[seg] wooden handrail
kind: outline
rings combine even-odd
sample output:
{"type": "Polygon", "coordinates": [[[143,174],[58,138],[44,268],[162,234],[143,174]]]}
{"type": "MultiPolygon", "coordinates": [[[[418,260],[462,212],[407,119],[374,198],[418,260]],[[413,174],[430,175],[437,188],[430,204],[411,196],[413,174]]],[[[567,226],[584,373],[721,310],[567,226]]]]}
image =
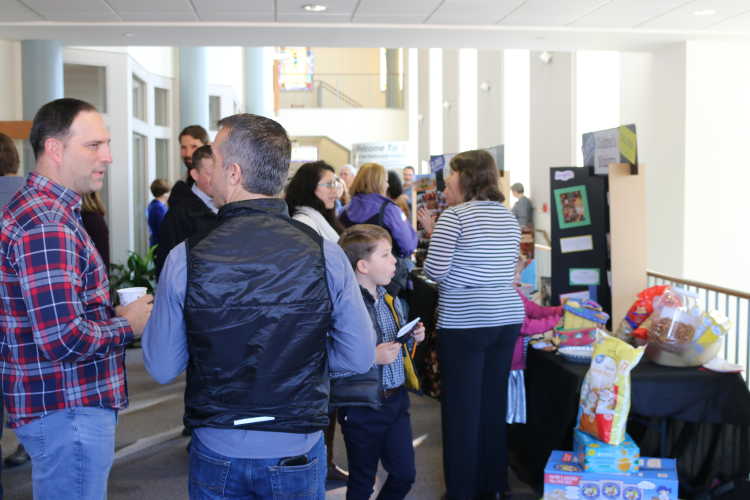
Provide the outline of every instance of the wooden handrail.
{"type": "Polygon", "coordinates": [[[650,270],[647,270],[647,276],[648,276],[689,286],[705,289],[717,293],[734,296],[745,299],[750,300],[750,293],[740,291],[716,286],[700,282],[670,276],[650,270]]]}
{"type": "Polygon", "coordinates": [[[546,242],[547,246],[551,246],[551,239],[549,235],[546,231],[547,230],[537,228],[536,230],[535,228],[535,232],[542,234],[543,237],[546,242]]]}

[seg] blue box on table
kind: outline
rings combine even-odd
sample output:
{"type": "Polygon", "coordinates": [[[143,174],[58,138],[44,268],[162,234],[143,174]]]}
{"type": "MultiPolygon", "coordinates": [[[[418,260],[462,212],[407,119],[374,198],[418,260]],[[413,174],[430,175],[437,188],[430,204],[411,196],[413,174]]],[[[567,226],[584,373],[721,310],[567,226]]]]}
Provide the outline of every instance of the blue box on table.
{"type": "Polygon", "coordinates": [[[639,469],[640,450],[630,436],[626,434],[625,439],[620,445],[611,445],[601,441],[578,429],[574,429],[574,451],[577,456],[579,465],[587,472],[625,474],[637,473],[639,469]]]}
{"type": "Polygon", "coordinates": [[[544,500],[678,500],[678,479],[675,459],[641,457],[639,460],[639,472],[632,474],[620,474],[587,472],[582,469],[574,452],[553,451],[545,467],[544,480],[544,500]]]}

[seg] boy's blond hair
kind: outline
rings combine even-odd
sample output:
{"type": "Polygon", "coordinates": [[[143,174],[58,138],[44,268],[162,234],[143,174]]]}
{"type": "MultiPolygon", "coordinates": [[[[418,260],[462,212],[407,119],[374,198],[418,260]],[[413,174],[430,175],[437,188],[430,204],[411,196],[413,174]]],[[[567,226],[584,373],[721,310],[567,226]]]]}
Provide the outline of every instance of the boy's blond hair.
{"type": "Polygon", "coordinates": [[[347,256],[354,270],[356,271],[358,261],[369,259],[379,242],[384,240],[392,245],[392,239],[390,233],[385,229],[379,226],[370,224],[357,224],[346,229],[340,236],[339,243],[347,256]]]}

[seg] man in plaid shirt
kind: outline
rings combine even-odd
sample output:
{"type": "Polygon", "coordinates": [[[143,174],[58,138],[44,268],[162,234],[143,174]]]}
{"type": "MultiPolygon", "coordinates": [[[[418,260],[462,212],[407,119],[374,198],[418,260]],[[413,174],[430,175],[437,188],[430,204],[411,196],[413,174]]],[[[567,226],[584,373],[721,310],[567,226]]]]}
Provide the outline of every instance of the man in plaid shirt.
{"type": "Polygon", "coordinates": [[[90,104],[74,99],[60,99],[44,105],[35,115],[29,139],[36,159],[36,169],[4,209],[0,223],[0,375],[9,424],[32,458],[34,498],[43,499],[59,497],[100,500],[106,497],[106,485],[114,454],[114,441],[117,410],[127,406],[124,347],[140,336],[150,314],[152,298],[148,296],[113,310],[110,299],[107,272],[101,258],[81,223],[81,195],[101,189],[105,171],[111,162],[110,135],[100,114],[90,104]]]}

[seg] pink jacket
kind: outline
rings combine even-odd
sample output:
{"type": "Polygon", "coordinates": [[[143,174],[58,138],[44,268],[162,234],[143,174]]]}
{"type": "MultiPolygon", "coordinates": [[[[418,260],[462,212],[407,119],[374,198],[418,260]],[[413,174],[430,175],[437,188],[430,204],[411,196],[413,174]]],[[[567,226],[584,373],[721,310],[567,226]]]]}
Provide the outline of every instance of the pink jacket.
{"type": "Polygon", "coordinates": [[[557,324],[562,316],[563,312],[562,306],[550,307],[540,306],[529,299],[519,292],[524,304],[525,314],[525,318],[521,328],[521,333],[515,345],[511,367],[511,370],[521,370],[526,368],[526,362],[524,348],[524,336],[529,336],[543,333],[554,328],[557,324]]]}

